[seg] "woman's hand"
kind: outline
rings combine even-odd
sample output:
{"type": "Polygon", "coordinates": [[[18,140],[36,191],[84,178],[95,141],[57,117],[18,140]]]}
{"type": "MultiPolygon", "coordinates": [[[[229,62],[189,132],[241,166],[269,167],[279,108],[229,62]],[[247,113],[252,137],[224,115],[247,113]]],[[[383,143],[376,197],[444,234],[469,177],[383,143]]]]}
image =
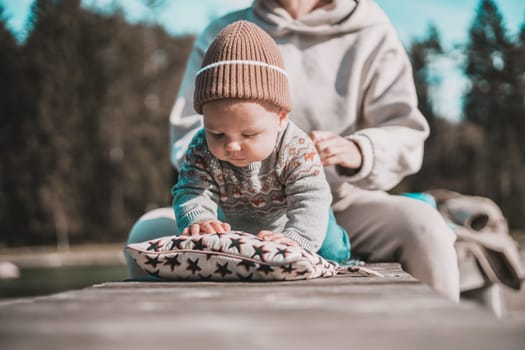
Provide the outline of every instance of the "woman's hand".
{"type": "Polygon", "coordinates": [[[297,245],[299,244],[295,241],[291,239],[286,237],[281,233],[264,230],[261,230],[257,235],[257,237],[261,238],[262,240],[285,244],[288,245],[297,245]]]}
{"type": "Polygon", "coordinates": [[[363,158],[360,150],[357,144],[334,133],[327,131],[311,131],[310,136],[320,156],[323,166],[337,165],[344,168],[348,168],[352,170],[358,170],[362,165],[363,158]]]}
{"type": "Polygon", "coordinates": [[[224,223],[218,220],[214,219],[215,220],[207,220],[192,224],[191,226],[187,227],[182,231],[182,235],[191,236],[202,234],[224,233],[232,228],[228,223],[224,223]]]}

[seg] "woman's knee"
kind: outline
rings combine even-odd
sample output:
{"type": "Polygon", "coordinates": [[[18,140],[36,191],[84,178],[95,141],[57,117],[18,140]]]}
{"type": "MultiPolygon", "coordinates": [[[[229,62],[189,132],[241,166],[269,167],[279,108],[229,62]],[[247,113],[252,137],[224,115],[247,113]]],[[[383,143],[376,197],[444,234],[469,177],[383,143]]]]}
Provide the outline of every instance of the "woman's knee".
{"type": "MultiPolygon", "coordinates": [[[[178,231],[174,214],[172,208],[161,208],[150,211],[139,218],[130,231],[128,237],[127,244],[133,243],[137,243],[169,235],[177,234],[178,231]]],[[[128,270],[128,276],[131,278],[138,278],[147,276],[147,275],[130,256],[124,248],[124,254],[128,270]]]]}
{"type": "Polygon", "coordinates": [[[398,205],[395,210],[400,222],[406,222],[399,227],[398,231],[403,232],[399,259],[402,263],[404,268],[415,277],[452,299],[457,300],[459,296],[459,276],[456,253],[454,248],[455,234],[445,221],[439,212],[428,204],[413,199],[403,198],[402,205],[398,205]]]}
{"type": "Polygon", "coordinates": [[[416,249],[431,250],[444,245],[452,249],[455,239],[455,234],[445,221],[441,215],[436,209],[425,203],[414,199],[402,197],[397,197],[395,203],[391,207],[390,220],[395,235],[403,240],[406,246],[416,249]]]}
{"type": "Polygon", "coordinates": [[[172,208],[161,208],[150,211],[139,218],[130,231],[128,238],[127,243],[136,243],[164,236],[177,234],[178,232],[176,221],[172,208]]]}

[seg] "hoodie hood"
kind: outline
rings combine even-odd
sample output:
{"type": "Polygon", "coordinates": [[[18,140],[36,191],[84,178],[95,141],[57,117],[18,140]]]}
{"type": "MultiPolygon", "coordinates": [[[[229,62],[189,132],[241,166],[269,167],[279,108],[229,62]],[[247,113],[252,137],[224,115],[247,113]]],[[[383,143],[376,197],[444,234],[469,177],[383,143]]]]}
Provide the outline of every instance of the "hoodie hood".
{"type": "Polygon", "coordinates": [[[291,32],[309,35],[331,35],[342,34],[364,29],[369,26],[373,26],[382,23],[389,22],[386,16],[376,3],[370,0],[334,0],[330,3],[314,10],[310,13],[298,19],[294,19],[290,15],[280,4],[278,0],[255,0],[253,7],[253,11],[257,24],[262,27],[274,37],[283,36],[291,32]]]}

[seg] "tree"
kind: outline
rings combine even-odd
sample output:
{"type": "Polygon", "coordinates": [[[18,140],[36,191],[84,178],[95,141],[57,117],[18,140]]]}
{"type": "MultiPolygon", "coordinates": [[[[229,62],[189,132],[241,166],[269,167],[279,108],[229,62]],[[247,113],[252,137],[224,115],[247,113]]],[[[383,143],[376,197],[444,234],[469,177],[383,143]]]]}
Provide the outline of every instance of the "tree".
{"type": "Polygon", "coordinates": [[[477,193],[491,197],[503,208],[503,212],[508,215],[511,226],[522,219],[516,208],[522,205],[515,201],[520,194],[514,192],[518,183],[522,181],[519,170],[522,162],[517,146],[521,137],[517,131],[516,111],[512,107],[513,95],[517,89],[515,77],[516,73],[512,57],[513,45],[508,37],[502,16],[493,0],[481,0],[469,32],[469,41],[467,47],[467,58],[465,72],[470,82],[470,88],[465,97],[465,115],[468,120],[481,127],[483,134],[482,160],[484,177],[476,189],[477,193]]]}
{"type": "Polygon", "coordinates": [[[408,53],[411,60],[414,80],[418,99],[418,107],[421,111],[429,123],[431,132],[429,138],[426,143],[426,149],[422,169],[417,175],[410,178],[405,182],[409,184],[410,190],[420,191],[427,188],[433,177],[436,178],[443,169],[439,161],[443,148],[438,144],[442,142],[440,136],[435,113],[431,96],[431,91],[439,82],[437,75],[433,70],[432,65],[433,61],[443,54],[443,50],[439,33],[435,25],[429,24],[425,38],[418,40],[413,40],[408,49],[408,53]]]}
{"type": "MultiPolygon", "coordinates": [[[[512,121],[515,126],[515,130],[518,134],[525,130],[525,22],[523,22],[520,29],[519,33],[516,38],[516,41],[513,45],[508,56],[508,63],[511,79],[512,77],[511,89],[509,101],[509,107],[511,111],[512,121]]],[[[520,135],[516,137],[519,142],[520,152],[523,156],[524,163],[525,161],[525,138],[520,135]]]]}
{"type": "Polygon", "coordinates": [[[7,28],[4,9],[0,3],[0,129],[0,186],[0,231],[2,235],[0,239],[5,242],[19,239],[13,233],[29,231],[26,218],[27,212],[24,203],[24,199],[19,186],[20,171],[23,167],[24,159],[24,142],[23,135],[24,121],[19,112],[23,107],[23,97],[18,80],[22,71],[22,63],[20,59],[20,48],[13,36],[7,28]]]}
{"type": "MultiPolygon", "coordinates": [[[[27,152],[30,159],[31,187],[34,192],[33,199],[37,208],[30,218],[33,222],[33,232],[45,237],[56,235],[59,246],[68,246],[71,235],[79,235],[80,229],[87,223],[83,220],[86,212],[91,213],[95,212],[100,208],[89,200],[98,193],[97,188],[86,189],[86,178],[95,176],[93,169],[104,169],[98,165],[98,105],[104,93],[104,85],[99,69],[92,69],[99,66],[93,51],[96,46],[98,38],[86,30],[86,18],[78,0],[70,1],[51,1],[39,0],[34,3],[29,24],[31,28],[24,50],[28,59],[27,64],[28,72],[27,83],[31,82],[30,100],[34,102],[30,112],[31,118],[27,132],[31,137],[32,141],[27,152]]],[[[96,174],[101,180],[102,174],[96,174]]]]}
{"type": "Polygon", "coordinates": [[[192,37],[172,38],[159,26],[148,24],[129,25],[120,11],[110,14],[98,14],[82,8],[80,0],[37,0],[33,5],[27,26],[28,40],[19,47],[7,30],[2,16],[0,22],[0,76],[2,80],[0,103],[3,118],[0,139],[3,151],[0,166],[0,185],[2,189],[0,204],[1,243],[9,245],[57,243],[61,246],[88,241],[124,241],[133,222],[149,208],[169,205],[171,200],[172,170],[169,161],[168,117],[193,41],[192,37]]]}
{"type": "Polygon", "coordinates": [[[447,54],[442,47],[439,33],[432,23],[428,28],[427,33],[423,39],[413,41],[408,51],[412,63],[417,94],[418,96],[419,108],[428,120],[430,127],[430,136],[426,142],[423,162],[421,170],[415,175],[408,177],[396,191],[422,191],[434,188],[445,188],[465,193],[473,193],[476,189],[474,184],[479,183],[481,158],[482,136],[481,128],[469,122],[451,122],[436,114],[431,92],[440,82],[440,76],[434,71],[435,63],[447,54]],[[469,169],[468,173],[464,169],[469,169]]]}
{"type": "Polygon", "coordinates": [[[520,31],[506,56],[506,65],[509,76],[508,94],[505,103],[507,117],[509,125],[505,133],[507,144],[506,152],[510,152],[505,157],[507,161],[508,177],[509,197],[504,199],[506,204],[512,226],[515,227],[525,228],[525,218],[522,214],[522,207],[525,200],[525,183],[522,176],[525,172],[525,139],[522,134],[525,129],[525,21],[521,27],[520,31]]]}
{"type": "Polygon", "coordinates": [[[503,22],[502,17],[495,4],[492,0],[481,0],[469,32],[469,42],[467,46],[467,59],[465,72],[470,82],[470,89],[465,96],[465,113],[466,119],[480,126],[485,133],[484,148],[485,157],[483,161],[487,164],[484,169],[487,176],[484,182],[478,189],[481,193],[492,197],[501,204],[502,194],[507,192],[506,180],[502,173],[503,165],[501,154],[506,148],[506,131],[509,125],[504,103],[507,97],[505,88],[508,78],[505,68],[505,58],[510,45],[503,22]]]}
{"type": "Polygon", "coordinates": [[[487,129],[501,125],[501,118],[504,118],[501,107],[507,93],[505,86],[508,80],[508,76],[505,65],[505,59],[510,46],[502,16],[492,0],[481,0],[476,15],[469,31],[469,42],[467,46],[467,62],[465,72],[471,83],[471,87],[466,96],[465,112],[467,119],[487,129]]]}
{"type": "Polygon", "coordinates": [[[440,82],[436,75],[432,70],[431,66],[432,60],[443,53],[443,50],[439,33],[435,25],[430,24],[427,30],[426,37],[421,40],[413,40],[408,51],[412,63],[413,73],[418,99],[418,104],[419,108],[430,124],[434,121],[435,115],[432,101],[430,91],[433,86],[440,82]]]}

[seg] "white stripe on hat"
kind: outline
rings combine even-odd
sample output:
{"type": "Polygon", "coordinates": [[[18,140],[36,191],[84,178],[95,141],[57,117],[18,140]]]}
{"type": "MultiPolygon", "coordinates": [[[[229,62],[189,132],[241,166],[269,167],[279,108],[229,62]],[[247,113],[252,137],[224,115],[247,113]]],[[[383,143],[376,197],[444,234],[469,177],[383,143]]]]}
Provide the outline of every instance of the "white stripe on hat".
{"type": "Polygon", "coordinates": [[[213,63],[201,68],[197,71],[196,76],[200,74],[205,71],[218,66],[231,64],[250,65],[260,66],[272,69],[277,71],[284,75],[288,78],[286,71],[280,67],[263,62],[259,61],[251,60],[228,60],[226,61],[220,61],[213,63]]]}

